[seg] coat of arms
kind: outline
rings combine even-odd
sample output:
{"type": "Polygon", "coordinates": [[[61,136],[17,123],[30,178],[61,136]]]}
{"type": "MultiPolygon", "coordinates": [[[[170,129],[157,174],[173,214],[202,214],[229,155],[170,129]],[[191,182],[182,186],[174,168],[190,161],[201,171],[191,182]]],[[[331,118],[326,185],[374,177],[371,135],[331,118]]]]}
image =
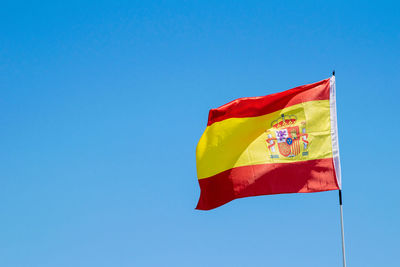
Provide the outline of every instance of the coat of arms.
{"type": "Polygon", "coordinates": [[[276,147],[278,148],[279,154],[285,157],[295,157],[303,151],[302,155],[307,157],[308,153],[307,151],[308,147],[308,134],[306,133],[305,122],[297,122],[297,117],[294,115],[286,115],[282,114],[281,117],[275,120],[271,124],[271,129],[267,130],[267,134],[268,138],[266,141],[268,145],[268,148],[271,152],[271,158],[279,158],[279,155],[277,154],[276,147]]]}

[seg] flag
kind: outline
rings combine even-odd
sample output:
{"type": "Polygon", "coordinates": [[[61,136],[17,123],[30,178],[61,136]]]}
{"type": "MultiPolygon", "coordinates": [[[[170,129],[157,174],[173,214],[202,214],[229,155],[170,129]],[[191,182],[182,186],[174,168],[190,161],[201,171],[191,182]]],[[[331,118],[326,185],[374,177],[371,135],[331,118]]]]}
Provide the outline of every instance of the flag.
{"type": "Polygon", "coordinates": [[[279,93],[258,97],[248,97],[237,99],[218,108],[210,110],[206,129],[199,141],[196,151],[197,175],[201,193],[196,209],[205,210],[213,209],[238,198],[262,195],[289,193],[306,193],[341,189],[340,167],[337,128],[335,81],[335,76],[315,83],[301,86],[279,93]]]}

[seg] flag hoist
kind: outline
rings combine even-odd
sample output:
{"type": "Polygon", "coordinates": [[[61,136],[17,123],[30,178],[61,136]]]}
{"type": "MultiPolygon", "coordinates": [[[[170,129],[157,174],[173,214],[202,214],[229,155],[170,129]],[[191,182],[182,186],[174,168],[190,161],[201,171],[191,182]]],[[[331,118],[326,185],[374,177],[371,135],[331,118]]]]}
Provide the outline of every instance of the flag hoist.
{"type": "Polygon", "coordinates": [[[260,97],[247,97],[234,100],[218,108],[210,110],[207,126],[197,146],[196,153],[198,179],[201,191],[199,200],[196,208],[202,210],[210,210],[225,204],[235,199],[252,196],[291,193],[308,193],[335,190],[339,190],[342,233],[343,265],[346,266],[344,248],[343,220],[341,190],[341,176],[337,125],[335,75],[334,71],[332,77],[318,82],[301,86],[282,92],[260,97]]]}

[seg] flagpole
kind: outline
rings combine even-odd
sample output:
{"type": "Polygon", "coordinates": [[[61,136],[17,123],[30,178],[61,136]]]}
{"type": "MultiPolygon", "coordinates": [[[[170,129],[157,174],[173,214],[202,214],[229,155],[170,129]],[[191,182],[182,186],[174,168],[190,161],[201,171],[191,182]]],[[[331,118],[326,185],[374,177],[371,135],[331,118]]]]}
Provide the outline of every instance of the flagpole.
{"type": "MultiPolygon", "coordinates": [[[[346,267],[345,249],[344,231],[343,214],[342,196],[341,185],[339,187],[339,195],[340,213],[340,217],[341,231],[342,247],[342,251],[343,267],[346,267]]],[[[332,73],[333,76],[335,76],[335,70],[333,70],[332,73]]]]}
{"type": "Polygon", "coordinates": [[[344,231],[343,216],[342,198],[342,193],[340,189],[339,192],[339,196],[340,212],[341,228],[342,246],[342,251],[343,263],[343,267],[346,267],[345,249],[344,231]]]}

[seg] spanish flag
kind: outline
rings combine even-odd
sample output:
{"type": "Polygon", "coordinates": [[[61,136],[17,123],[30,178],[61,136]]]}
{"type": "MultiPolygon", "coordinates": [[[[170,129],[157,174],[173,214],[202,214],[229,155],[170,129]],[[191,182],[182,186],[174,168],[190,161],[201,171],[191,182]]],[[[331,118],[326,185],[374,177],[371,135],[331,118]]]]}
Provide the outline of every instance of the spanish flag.
{"type": "Polygon", "coordinates": [[[258,97],[248,97],[237,99],[209,112],[207,128],[200,139],[196,150],[197,174],[201,192],[199,201],[196,209],[209,210],[220,206],[238,198],[262,195],[289,193],[307,193],[341,189],[341,183],[336,108],[335,76],[315,83],[301,86],[279,93],[258,97]]]}

